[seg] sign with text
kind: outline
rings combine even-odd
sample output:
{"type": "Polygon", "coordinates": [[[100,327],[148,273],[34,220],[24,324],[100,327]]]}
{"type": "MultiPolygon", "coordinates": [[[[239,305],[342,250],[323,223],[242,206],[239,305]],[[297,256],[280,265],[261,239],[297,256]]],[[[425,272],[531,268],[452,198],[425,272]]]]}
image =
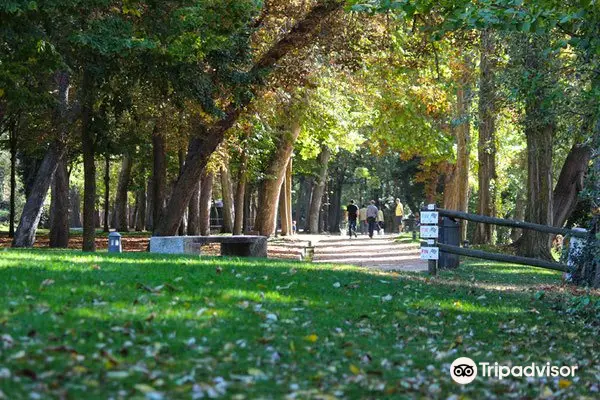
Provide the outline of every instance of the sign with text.
{"type": "Polygon", "coordinates": [[[420,228],[420,237],[424,239],[434,238],[438,238],[439,234],[439,227],[436,225],[421,225],[420,228]]]}
{"type": "Polygon", "coordinates": [[[421,253],[420,258],[424,260],[438,260],[439,258],[439,248],[437,247],[421,247],[421,253]]]}
{"type": "Polygon", "coordinates": [[[428,211],[423,211],[420,216],[420,220],[421,224],[437,224],[438,222],[439,214],[438,212],[428,211]]]}

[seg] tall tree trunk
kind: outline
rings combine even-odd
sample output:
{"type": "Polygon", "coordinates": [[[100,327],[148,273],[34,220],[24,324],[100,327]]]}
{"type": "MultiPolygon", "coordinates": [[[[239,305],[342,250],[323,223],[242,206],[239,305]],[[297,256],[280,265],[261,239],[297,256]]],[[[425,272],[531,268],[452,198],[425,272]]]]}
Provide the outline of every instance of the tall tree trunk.
{"type": "Polygon", "coordinates": [[[51,194],[50,227],[49,241],[52,248],[67,248],[69,241],[69,177],[66,162],[61,158],[53,177],[51,194]]]}
{"type": "Polygon", "coordinates": [[[145,227],[147,231],[152,232],[154,231],[153,226],[153,215],[154,211],[153,192],[153,185],[152,176],[148,180],[146,187],[147,187],[146,192],[146,196],[147,202],[146,206],[145,227]]]}
{"type": "Polygon", "coordinates": [[[136,197],[136,207],[137,211],[136,214],[135,231],[143,231],[145,227],[146,211],[146,187],[142,187],[137,190],[136,197]]]}
{"type": "Polygon", "coordinates": [[[340,225],[342,217],[341,205],[342,185],[342,181],[339,180],[339,176],[335,179],[330,182],[330,186],[333,186],[333,193],[330,199],[330,203],[328,213],[328,232],[337,232],[340,225]]]}
{"type": "MultiPolygon", "coordinates": [[[[526,69],[531,75],[532,86],[525,102],[525,133],[527,141],[527,161],[528,167],[526,221],[546,225],[553,226],[553,181],[552,177],[553,161],[553,153],[552,149],[555,126],[554,118],[552,113],[550,95],[543,82],[549,72],[547,65],[547,56],[545,50],[549,44],[549,39],[547,35],[543,37],[537,35],[523,43],[525,54],[526,69]],[[535,76],[545,78],[538,80],[535,76]]],[[[551,259],[550,247],[551,243],[550,235],[530,230],[525,230],[517,245],[517,253],[522,256],[551,259]]]]}
{"type": "Polygon", "coordinates": [[[247,154],[244,149],[241,158],[240,169],[238,175],[237,188],[236,186],[235,203],[234,207],[235,213],[235,217],[233,229],[233,235],[241,235],[244,231],[245,224],[244,221],[248,216],[246,213],[245,201],[246,187],[247,176],[246,178],[247,158],[247,154]]]}
{"type": "Polygon", "coordinates": [[[200,204],[199,221],[200,235],[205,236],[210,235],[210,226],[211,228],[210,220],[212,201],[212,193],[214,178],[214,173],[210,171],[206,171],[202,174],[202,178],[200,184],[200,204]]]}
{"type": "Polygon", "coordinates": [[[252,219],[251,210],[251,201],[253,189],[251,185],[246,184],[245,187],[243,209],[244,210],[243,215],[242,227],[244,235],[248,233],[251,226],[254,230],[254,219],[252,219]]]}
{"type": "Polygon", "coordinates": [[[81,198],[79,190],[76,186],[71,186],[70,191],[69,197],[70,203],[70,227],[78,228],[82,228],[81,213],[81,198]]]}
{"type": "Polygon", "coordinates": [[[270,236],[275,233],[275,224],[277,208],[277,202],[281,186],[284,180],[286,171],[286,167],[290,160],[293,152],[293,147],[300,131],[300,125],[298,121],[294,121],[291,126],[290,130],[284,130],[279,139],[276,150],[272,157],[266,172],[266,178],[260,183],[258,214],[257,214],[255,230],[258,230],[261,235],[270,236]]]}
{"type": "MultiPolygon", "coordinates": [[[[181,220],[179,228],[179,232],[178,232],[180,236],[183,236],[187,234],[188,226],[188,215],[189,207],[188,205],[188,209],[185,210],[181,220]]],[[[178,152],[179,169],[179,173],[181,173],[183,169],[185,161],[185,152],[184,150],[180,148],[178,152]]]]}
{"type": "Polygon", "coordinates": [[[229,233],[233,232],[234,218],[235,214],[234,199],[233,187],[231,179],[231,175],[229,169],[229,161],[227,158],[221,168],[220,172],[223,202],[223,222],[222,233],[229,233]]]}
{"type": "MultiPolygon", "coordinates": [[[[471,102],[471,91],[470,82],[471,62],[465,55],[464,62],[465,72],[464,72],[457,89],[457,110],[458,124],[455,128],[457,143],[457,164],[458,204],[457,210],[467,212],[469,200],[469,174],[470,144],[471,140],[470,133],[470,123],[469,110],[471,102]]],[[[467,220],[461,222],[459,230],[460,234],[461,242],[466,240],[467,228],[467,220]]]]}
{"type": "MultiPolygon", "coordinates": [[[[479,103],[479,128],[478,151],[478,184],[479,188],[478,207],[478,214],[495,217],[496,213],[496,142],[495,134],[496,110],[495,64],[494,55],[495,46],[493,32],[485,29],[481,34],[480,78],[479,103]]],[[[473,242],[479,244],[493,244],[494,236],[494,224],[477,224],[473,242]]]]}
{"type": "Polygon", "coordinates": [[[128,190],[131,177],[132,163],[132,159],[130,153],[125,153],[123,157],[117,186],[117,190],[115,198],[115,220],[116,222],[115,229],[120,232],[127,232],[129,224],[127,208],[128,202],[128,190]]]}
{"type": "Polygon", "coordinates": [[[15,209],[16,197],[16,171],[17,149],[17,140],[18,118],[14,124],[11,128],[9,133],[10,155],[10,163],[11,167],[10,176],[10,207],[9,230],[9,237],[12,238],[14,237],[15,229],[15,215],[16,207],[15,209]]]}
{"type": "Polygon", "coordinates": [[[22,212],[18,227],[13,238],[12,247],[32,247],[35,240],[35,235],[41,216],[43,204],[49,190],[53,175],[56,170],[59,161],[63,158],[65,151],[64,141],[66,137],[68,128],[67,117],[69,105],[68,99],[70,84],[70,78],[67,72],[60,72],[56,74],[56,78],[58,85],[58,106],[56,110],[54,119],[56,127],[58,125],[58,137],[53,141],[45,155],[39,168],[22,212]]]}
{"type": "Polygon", "coordinates": [[[317,162],[320,168],[313,191],[308,217],[308,228],[310,233],[319,233],[319,217],[321,209],[322,200],[326,184],[328,165],[331,153],[330,149],[324,144],[321,149],[321,153],[319,154],[317,162]]]}
{"type": "Polygon", "coordinates": [[[187,234],[191,236],[196,236],[200,235],[200,183],[197,183],[197,185],[194,189],[194,192],[190,201],[188,211],[188,215],[187,234]]]}
{"type": "MultiPolygon", "coordinates": [[[[110,158],[107,152],[105,155],[104,181],[104,204],[103,227],[103,232],[109,232],[109,221],[110,199],[110,158]]],[[[112,222],[113,227],[117,224],[113,217],[113,224],[112,222]]]]}
{"type": "MultiPolygon", "coordinates": [[[[193,145],[188,153],[185,166],[175,186],[163,217],[157,223],[155,234],[161,236],[173,235],[177,230],[180,219],[188,205],[193,192],[193,188],[207,163],[210,156],[222,141],[227,130],[233,125],[250,102],[252,96],[247,96],[244,100],[237,103],[233,103],[224,111],[224,117],[207,128],[197,121],[195,129],[196,135],[192,141],[193,145]]],[[[271,46],[253,66],[250,71],[251,76],[268,70],[278,63],[283,57],[302,48],[311,43],[314,36],[325,19],[336,12],[342,9],[345,2],[340,0],[333,0],[315,6],[278,41],[271,46]]],[[[263,80],[256,86],[255,93],[264,90],[267,81],[263,80]]]]}
{"type": "Polygon", "coordinates": [[[554,213],[553,220],[554,227],[563,227],[575,208],[577,204],[579,194],[584,188],[585,175],[588,170],[592,154],[592,150],[590,146],[581,144],[575,144],[572,147],[563,165],[553,193],[554,200],[553,209],[554,213]]]}
{"type": "Polygon", "coordinates": [[[83,155],[83,251],[96,251],[96,180],[95,143],[96,139],[92,128],[93,120],[92,116],[94,103],[93,94],[93,84],[90,72],[86,69],[83,74],[82,93],[81,136],[81,147],[83,155]]]}
{"type": "MultiPolygon", "coordinates": [[[[518,193],[515,202],[515,209],[514,218],[518,221],[523,221],[525,218],[525,207],[527,207],[527,203],[525,197],[523,193],[518,193]]],[[[510,240],[516,242],[520,238],[523,233],[523,229],[515,228],[511,228],[510,233],[510,240]]]]}
{"type": "Polygon", "coordinates": [[[283,183],[280,190],[279,199],[279,209],[281,224],[281,232],[282,236],[286,236],[292,234],[292,227],[291,204],[290,200],[291,196],[291,169],[292,161],[291,158],[286,167],[283,183]]]}
{"type": "Polygon", "coordinates": [[[445,168],[444,181],[443,204],[443,208],[448,209],[455,210],[459,210],[460,196],[460,188],[458,174],[459,176],[458,167],[456,164],[452,164],[446,163],[445,168]]]}
{"type": "MultiPolygon", "coordinates": [[[[155,225],[161,218],[164,211],[164,206],[166,191],[167,172],[166,155],[166,140],[161,125],[163,121],[157,121],[154,129],[152,138],[153,142],[153,163],[152,186],[152,203],[153,207],[152,214],[152,219],[155,225]]],[[[170,235],[175,235],[183,212],[183,209],[177,220],[177,226],[174,230],[170,231],[170,235]]],[[[155,231],[157,227],[153,225],[155,231]]]]}
{"type": "Polygon", "coordinates": [[[303,202],[305,195],[303,188],[306,177],[303,175],[299,175],[297,181],[298,179],[298,187],[295,206],[294,211],[294,217],[297,222],[297,229],[300,229],[301,225],[302,207],[303,202]]]}

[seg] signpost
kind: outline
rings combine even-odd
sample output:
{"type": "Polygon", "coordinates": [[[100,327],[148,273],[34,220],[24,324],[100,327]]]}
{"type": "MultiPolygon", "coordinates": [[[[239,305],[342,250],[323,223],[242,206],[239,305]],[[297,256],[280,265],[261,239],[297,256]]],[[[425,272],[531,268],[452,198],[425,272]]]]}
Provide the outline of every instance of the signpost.
{"type": "Polygon", "coordinates": [[[420,217],[420,235],[422,239],[428,239],[425,245],[422,242],[420,258],[424,260],[428,260],[428,269],[430,275],[437,275],[437,262],[439,258],[439,249],[436,244],[439,236],[439,229],[438,225],[439,213],[435,209],[435,204],[429,204],[426,210],[422,210],[420,217]]]}

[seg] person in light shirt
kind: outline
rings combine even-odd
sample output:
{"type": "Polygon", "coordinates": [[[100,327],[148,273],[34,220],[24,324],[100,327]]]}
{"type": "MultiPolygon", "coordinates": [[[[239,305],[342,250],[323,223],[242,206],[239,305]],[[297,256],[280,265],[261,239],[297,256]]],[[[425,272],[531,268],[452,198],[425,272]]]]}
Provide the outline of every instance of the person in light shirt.
{"type": "Polygon", "coordinates": [[[361,208],[359,210],[359,221],[361,230],[361,234],[366,234],[368,230],[368,226],[366,213],[367,207],[364,203],[361,208]]]}
{"type": "Polygon", "coordinates": [[[402,222],[404,213],[404,209],[402,204],[399,198],[396,198],[395,219],[395,223],[397,227],[398,225],[398,233],[402,233],[403,228],[403,224],[402,222]]]}
{"type": "Polygon", "coordinates": [[[378,234],[383,235],[384,233],[384,214],[383,209],[379,209],[378,211],[377,218],[377,225],[376,227],[378,231],[378,234]]]}

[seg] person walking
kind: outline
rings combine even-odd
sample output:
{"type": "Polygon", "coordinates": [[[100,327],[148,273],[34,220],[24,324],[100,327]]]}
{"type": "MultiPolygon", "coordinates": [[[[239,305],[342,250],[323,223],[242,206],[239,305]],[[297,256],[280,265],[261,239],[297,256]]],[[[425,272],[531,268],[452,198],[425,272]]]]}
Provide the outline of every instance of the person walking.
{"type": "Polygon", "coordinates": [[[384,223],[384,214],[383,209],[379,209],[378,211],[377,218],[377,225],[378,235],[382,235],[385,234],[384,229],[385,224],[384,223]]]}
{"type": "Polygon", "coordinates": [[[378,213],[378,209],[376,205],[374,200],[371,200],[370,204],[367,208],[366,212],[367,216],[368,226],[369,237],[372,239],[375,228],[378,213]]]}
{"type": "Polygon", "coordinates": [[[403,222],[404,209],[402,204],[399,198],[396,198],[395,219],[395,224],[398,228],[398,232],[402,234],[403,226],[402,220],[403,222]]]}
{"type": "Polygon", "coordinates": [[[358,215],[359,211],[358,207],[354,204],[354,200],[351,200],[349,205],[346,207],[348,218],[348,234],[351,239],[353,234],[356,238],[357,237],[357,233],[356,232],[358,215]]]}
{"type": "Polygon", "coordinates": [[[363,204],[359,211],[359,221],[361,230],[361,234],[365,235],[367,233],[368,229],[367,219],[366,212],[367,208],[365,204],[363,204]]]}

